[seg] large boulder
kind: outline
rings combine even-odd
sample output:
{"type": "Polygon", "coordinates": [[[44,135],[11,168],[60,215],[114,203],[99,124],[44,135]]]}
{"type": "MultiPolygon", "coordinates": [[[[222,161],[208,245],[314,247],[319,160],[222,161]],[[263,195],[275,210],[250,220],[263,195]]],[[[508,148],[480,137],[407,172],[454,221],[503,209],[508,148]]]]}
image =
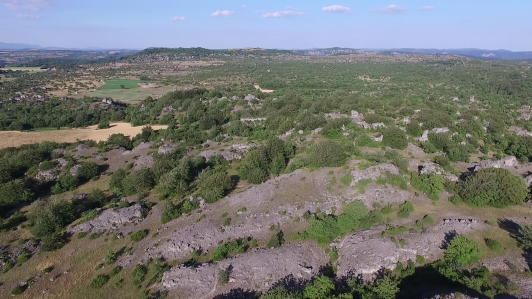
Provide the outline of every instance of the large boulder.
{"type": "Polygon", "coordinates": [[[139,204],[138,204],[125,208],[114,208],[103,211],[98,217],[90,221],[80,224],[69,229],[69,232],[74,234],[82,232],[87,232],[100,233],[117,229],[122,226],[128,223],[137,223],[142,220],[145,212],[145,208],[139,204]]]}
{"type": "Polygon", "coordinates": [[[491,168],[501,168],[508,169],[519,165],[519,163],[515,156],[509,156],[496,161],[488,160],[484,160],[479,162],[478,164],[474,166],[473,171],[474,172],[476,172],[482,169],[491,168]]]}
{"type": "Polygon", "coordinates": [[[428,174],[426,175],[433,173],[439,174],[443,174],[444,172],[443,168],[439,165],[435,163],[429,162],[422,165],[421,166],[419,171],[419,175],[423,175],[428,174]]]}

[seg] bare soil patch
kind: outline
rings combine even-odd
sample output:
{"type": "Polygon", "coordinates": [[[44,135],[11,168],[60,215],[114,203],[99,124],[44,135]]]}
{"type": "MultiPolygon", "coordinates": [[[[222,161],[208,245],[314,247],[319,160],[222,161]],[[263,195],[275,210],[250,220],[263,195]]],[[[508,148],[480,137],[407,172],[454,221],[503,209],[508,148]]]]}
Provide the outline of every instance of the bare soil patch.
{"type": "Polygon", "coordinates": [[[259,90],[264,93],[270,93],[275,91],[273,90],[264,89],[260,88],[260,86],[258,84],[255,84],[253,85],[255,89],[259,90]]]}

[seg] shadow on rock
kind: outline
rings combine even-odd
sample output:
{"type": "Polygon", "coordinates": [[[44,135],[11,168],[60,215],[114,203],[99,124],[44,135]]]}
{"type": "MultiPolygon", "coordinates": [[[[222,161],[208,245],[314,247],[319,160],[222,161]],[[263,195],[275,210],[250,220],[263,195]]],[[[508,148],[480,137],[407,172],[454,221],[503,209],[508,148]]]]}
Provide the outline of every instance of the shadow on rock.
{"type": "Polygon", "coordinates": [[[450,243],[458,234],[455,230],[451,230],[453,231],[446,232],[444,238],[444,240],[442,240],[442,245],[441,243],[440,248],[446,250],[450,243]]]}
{"type": "Polygon", "coordinates": [[[252,299],[256,298],[256,292],[254,291],[248,290],[244,290],[240,288],[236,289],[232,289],[229,293],[215,296],[214,299],[252,299]]]}

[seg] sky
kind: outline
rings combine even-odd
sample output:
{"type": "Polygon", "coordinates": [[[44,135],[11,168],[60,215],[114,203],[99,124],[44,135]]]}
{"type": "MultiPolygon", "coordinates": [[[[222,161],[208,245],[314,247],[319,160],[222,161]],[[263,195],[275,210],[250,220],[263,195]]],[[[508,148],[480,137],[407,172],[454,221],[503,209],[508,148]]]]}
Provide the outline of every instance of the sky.
{"type": "Polygon", "coordinates": [[[505,49],[516,51],[532,50],[532,1],[528,0],[371,0],[343,0],[339,1],[303,0],[282,1],[278,0],[112,0],[0,0],[0,42],[35,44],[50,47],[125,49],[143,49],[149,47],[203,47],[213,49],[242,48],[252,47],[286,49],[302,49],[336,47],[363,48],[437,48],[441,49],[458,48],[505,49]]]}

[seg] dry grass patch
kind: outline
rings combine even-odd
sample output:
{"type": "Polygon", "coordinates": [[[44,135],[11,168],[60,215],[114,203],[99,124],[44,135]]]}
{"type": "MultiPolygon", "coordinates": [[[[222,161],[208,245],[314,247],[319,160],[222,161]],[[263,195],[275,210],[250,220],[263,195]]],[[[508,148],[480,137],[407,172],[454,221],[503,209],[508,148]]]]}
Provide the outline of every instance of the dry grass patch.
{"type": "MultiPolygon", "coordinates": [[[[15,147],[26,144],[40,143],[46,141],[50,141],[60,143],[72,143],[78,140],[93,140],[97,142],[107,140],[110,135],[121,133],[128,136],[134,136],[141,133],[143,126],[134,127],[128,123],[116,122],[118,123],[111,123],[111,128],[108,129],[98,130],[96,125],[81,129],[61,130],[57,131],[37,132],[4,131],[0,132],[0,139],[3,141],[0,144],[0,148],[15,147]]],[[[169,126],[163,125],[155,125],[151,127],[155,130],[165,129],[169,126]]]]}

